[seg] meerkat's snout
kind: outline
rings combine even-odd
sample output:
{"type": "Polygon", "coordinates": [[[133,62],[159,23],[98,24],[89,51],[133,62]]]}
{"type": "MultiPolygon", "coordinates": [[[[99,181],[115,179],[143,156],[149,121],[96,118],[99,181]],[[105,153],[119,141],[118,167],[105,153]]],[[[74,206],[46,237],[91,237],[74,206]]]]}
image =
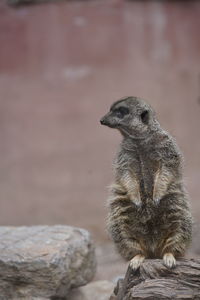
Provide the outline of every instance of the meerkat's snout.
{"type": "Polygon", "coordinates": [[[102,125],[107,125],[106,120],[104,117],[100,119],[101,126],[102,125]]]}
{"type": "Polygon", "coordinates": [[[107,126],[111,128],[115,128],[116,124],[115,120],[113,119],[110,112],[108,113],[103,117],[101,118],[100,123],[103,125],[107,126]]]}

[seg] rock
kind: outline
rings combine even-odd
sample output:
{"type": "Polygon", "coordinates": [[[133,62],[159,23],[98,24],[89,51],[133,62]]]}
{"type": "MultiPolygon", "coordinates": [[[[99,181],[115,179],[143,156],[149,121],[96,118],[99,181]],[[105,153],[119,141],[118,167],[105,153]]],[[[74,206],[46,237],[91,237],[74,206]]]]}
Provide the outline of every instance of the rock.
{"type": "Polygon", "coordinates": [[[129,267],[128,268],[124,280],[119,280],[117,285],[114,290],[113,294],[111,295],[110,300],[148,300],[152,299],[154,300],[169,299],[178,300],[182,299],[193,300],[200,299],[200,260],[196,259],[187,260],[183,259],[177,261],[177,266],[173,269],[169,269],[164,266],[162,260],[158,259],[145,260],[138,270],[134,271],[129,267]]]}
{"type": "Polygon", "coordinates": [[[96,266],[94,247],[90,235],[86,230],[67,226],[61,226],[44,226],[22,227],[0,227],[0,299],[4,300],[19,299],[48,299],[54,297],[66,297],[70,289],[87,284],[94,277],[96,266]]]}
{"type": "Polygon", "coordinates": [[[72,292],[69,297],[70,300],[108,300],[110,295],[112,292],[114,288],[114,283],[107,281],[94,281],[96,282],[92,282],[85,286],[77,289],[73,291],[72,292]]]}

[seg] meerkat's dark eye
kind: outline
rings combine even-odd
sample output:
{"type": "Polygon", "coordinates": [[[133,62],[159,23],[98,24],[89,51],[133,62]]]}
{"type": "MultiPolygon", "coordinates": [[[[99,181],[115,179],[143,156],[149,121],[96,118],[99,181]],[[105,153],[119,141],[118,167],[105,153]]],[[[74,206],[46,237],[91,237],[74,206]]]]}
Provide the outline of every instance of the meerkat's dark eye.
{"type": "Polygon", "coordinates": [[[142,112],[140,116],[142,121],[144,124],[148,124],[149,118],[149,114],[148,110],[146,110],[142,112]]]}
{"type": "Polygon", "coordinates": [[[126,107],[125,107],[122,106],[118,108],[114,110],[115,115],[119,118],[123,118],[125,115],[129,114],[129,109],[126,107]]]}

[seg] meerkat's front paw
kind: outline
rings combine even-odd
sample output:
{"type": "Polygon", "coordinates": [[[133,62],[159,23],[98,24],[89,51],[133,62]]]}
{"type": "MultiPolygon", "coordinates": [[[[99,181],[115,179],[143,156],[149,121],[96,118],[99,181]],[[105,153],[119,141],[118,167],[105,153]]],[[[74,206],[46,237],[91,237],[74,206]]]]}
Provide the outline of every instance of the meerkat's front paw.
{"type": "Polygon", "coordinates": [[[167,268],[171,268],[170,269],[175,267],[176,265],[176,260],[172,253],[165,253],[163,257],[163,260],[164,264],[167,268]]]}
{"type": "Polygon", "coordinates": [[[130,265],[130,266],[133,270],[137,270],[140,266],[144,260],[146,258],[142,255],[139,254],[132,258],[129,265],[130,265]]]}

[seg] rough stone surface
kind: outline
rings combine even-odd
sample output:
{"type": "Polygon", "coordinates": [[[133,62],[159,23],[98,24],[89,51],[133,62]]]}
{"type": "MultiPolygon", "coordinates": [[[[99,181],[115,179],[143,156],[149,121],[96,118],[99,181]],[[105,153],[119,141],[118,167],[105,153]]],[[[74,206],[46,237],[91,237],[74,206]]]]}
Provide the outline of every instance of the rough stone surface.
{"type": "Polygon", "coordinates": [[[96,281],[92,282],[85,286],[77,289],[73,291],[72,292],[69,297],[70,300],[108,300],[110,295],[112,292],[114,288],[114,283],[113,283],[109,281],[104,280],[100,281],[96,281]]]}
{"type": "Polygon", "coordinates": [[[167,269],[163,264],[162,260],[155,260],[145,260],[138,270],[134,271],[128,266],[127,272],[124,279],[120,279],[111,296],[109,300],[145,300],[178,299],[188,299],[195,300],[200,299],[200,260],[196,259],[187,260],[183,259],[177,261],[177,266],[173,269],[167,269]]]}
{"type": "Polygon", "coordinates": [[[90,281],[93,277],[95,272],[96,264],[94,248],[90,235],[86,230],[67,226],[44,226],[22,227],[0,227],[0,300],[21,299],[38,299],[56,297],[65,297],[70,289],[84,285],[90,281]]]}

